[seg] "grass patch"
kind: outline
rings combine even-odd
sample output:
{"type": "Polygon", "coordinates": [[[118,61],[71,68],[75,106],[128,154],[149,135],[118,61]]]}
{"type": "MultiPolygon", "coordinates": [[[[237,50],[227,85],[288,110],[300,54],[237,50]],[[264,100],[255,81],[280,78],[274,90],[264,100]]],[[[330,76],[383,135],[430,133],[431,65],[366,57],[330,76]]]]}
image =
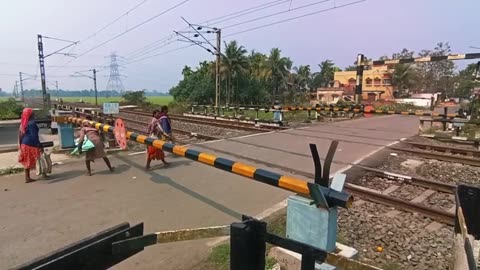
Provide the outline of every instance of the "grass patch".
{"type": "Polygon", "coordinates": [[[387,262],[389,263],[385,263],[382,267],[382,269],[387,270],[400,270],[404,268],[399,264],[394,262],[387,262]]]}
{"type": "Polygon", "coordinates": [[[230,261],[230,244],[228,243],[224,244],[214,247],[208,257],[207,262],[210,267],[209,269],[222,270],[227,270],[229,269],[230,261]]]}
{"type": "MultiPolygon", "coordinates": [[[[224,243],[213,248],[207,259],[202,263],[201,263],[200,267],[194,268],[197,270],[228,270],[230,265],[230,243],[224,243]]],[[[267,231],[274,234],[284,237],[286,236],[286,209],[283,209],[273,214],[265,220],[267,223],[267,231]]],[[[277,262],[275,259],[267,256],[266,258],[265,269],[272,269],[277,262]]],[[[266,251],[267,255],[272,247],[273,246],[267,243],[266,251]]]]}
{"type": "Polygon", "coordinates": [[[20,173],[24,171],[24,168],[22,167],[10,167],[8,168],[0,169],[0,175],[5,175],[16,174],[20,173]]]}

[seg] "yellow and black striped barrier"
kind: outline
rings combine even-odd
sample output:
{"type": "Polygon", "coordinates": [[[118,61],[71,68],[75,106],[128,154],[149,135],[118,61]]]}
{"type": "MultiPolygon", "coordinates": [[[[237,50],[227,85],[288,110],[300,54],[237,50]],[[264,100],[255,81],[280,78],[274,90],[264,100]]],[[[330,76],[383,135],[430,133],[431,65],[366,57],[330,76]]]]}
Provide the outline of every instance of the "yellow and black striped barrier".
{"type": "MultiPolygon", "coordinates": [[[[257,168],[253,166],[239,162],[234,161],[207,153],[202,152],[183,146],[175,145],[175,144],[152,138],[129,131],[126,131],[126,138],[132,141],[154,147],[171,153],[180,156],[229,172],[239,175],[273,186],[297,193],[303,195],[311,197],[316,202],[323,200],[318,197],[320,192],[331,206],[350,207],[353,201],[353,197],[349,194],[345,192],[341,192],[312,183],[304,180],[289,176],[279,174],[263,169],[257,168]]],[[[68,117],[65,121],[80,125],[86,122],[92,127],[110,133],[114,133],[114,127],[109,125],[74,117],[68,117]]]]}
{"type": "MultiPolygon", "coordinates": [[[[363,113],[380,114],[394,114],[403,115],[418,116],[441,117],[447,117],[451,118],[456,117],[463,117],[456,114],[445,114],[433,112],[417,111],[406,111],[390,110],[368,109],[363,108],[341,107],[335,107],[331,106],[325,107],[313,107],[309,106],[305,107],[301,106],[285,106],[277,108],[269,107],[264,108],[254,107],[250,108],[246,107],[230,107],[230,109],[245,110],[265,111],[266,112],[279,110],[284,111],[312,111],[343,112],[363,113]]],[[[205,107],[210,108],[210,106],[196,105],[195,107],[205,107]]]]}

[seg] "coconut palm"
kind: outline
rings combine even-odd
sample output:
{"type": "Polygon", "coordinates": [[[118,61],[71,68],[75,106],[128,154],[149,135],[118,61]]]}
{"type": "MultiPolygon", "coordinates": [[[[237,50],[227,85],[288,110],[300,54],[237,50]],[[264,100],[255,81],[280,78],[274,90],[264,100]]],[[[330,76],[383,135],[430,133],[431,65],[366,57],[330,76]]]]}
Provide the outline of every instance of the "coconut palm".
{"type": "Polygon", "coordinates": [[[404,92],[404,91],[413,87],[417,84],[419,77],[418,79],[418,74],[416,69],[413,65],[407,64],[397,64],[394,69],[394,71],[392,75],[392,84],[397,88],[400,93],[404,92]]]}
{"type": "Polygon", "coordinates": [[[290,73],[290,70],[292,65],[292,61],[287,57],[282,57],[280,48],[273,48],[270,52],[267,62],[268,69],[270,70],[270,80],[272,84],[272,102],[274,101],[276,93],[278,94],[280,86],[284,85],[286,82],[290,73]]]}
{"type": "Polygon", "coordinates": [[[229,104],[230,102],[230,98],[234,96],[235,92],[234,88],[235,82],[238,82],[238,77],[242,75],[247,73],[249,66],[249,62],[246,56],[247,50],[243,46],[239,46],[235,40],[229,43],[225,43],[225,52],[222,56],[222,71],[225,75],[226,81],[226,103],[229,104]]]}

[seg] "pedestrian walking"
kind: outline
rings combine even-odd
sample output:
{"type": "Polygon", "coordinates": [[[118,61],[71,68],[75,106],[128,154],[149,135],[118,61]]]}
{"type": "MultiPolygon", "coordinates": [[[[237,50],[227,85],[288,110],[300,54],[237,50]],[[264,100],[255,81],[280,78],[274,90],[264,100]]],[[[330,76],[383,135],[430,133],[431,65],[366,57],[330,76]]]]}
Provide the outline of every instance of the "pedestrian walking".
{"type": "MultiPolygon", "coordinates": [[[[152,118],[148,126],[147,134],[148,134],[150,138],[157,139],[163,134],[162,128],[160,124],[160,115],[161,115],[159,110],[153,110],[152,114],[152,118]]],[[[152,146],[147,146],[147,157],[146,170],[150,170],[151,169],[150,165],[152,160],[161,160],[165,166],[166,166],[170,165],[165,160],[165,154],[162,149],[158,149],[152,146]]]]}
{"type": "Polygon", "coordinates": [[[21,123],[19,129],[18,143],[19,153],[18,161],[24,166],[25,176],[25,182],[28,183],[35,181],[30,176],[30,170],[35,169],[37,160],[40,156],[43,151],[39,138],[39,129],[35,121],[34,116],[33,110],[30,108],[25,108],[22,113],[21,118],[21,123]]]}
{"type": "MultiPolygon", "coordinates": [[[[79,135],[78,148],[81,153],[82,151],[82,146],[85,140],[89,140],[94,146],[91,150],[86,151],[86,155],[85,162],[87,170],[87,175],[90,176],[92,175],[91,170],[91,162],[93,162],[97,159],[102,158],[109,169],[113,173],[114,169],[105,153],[104,144],[98,131],[94,128],[90,127],[88,123],[84,122],[80,131],[79,135]]],[[[86,119],[91,121],[93,119],[89,116],[87,116],[86,119]]]]}
{"type": "Polygon", "coordinates": [[[172,130],[171,125],[171,121],[168,115],[168,107],[166,106],[162,106],[161,108],[159,120],[160,121],[160,125],[162,132],[162,140],[167,141],[173,142],[172,130]]]}

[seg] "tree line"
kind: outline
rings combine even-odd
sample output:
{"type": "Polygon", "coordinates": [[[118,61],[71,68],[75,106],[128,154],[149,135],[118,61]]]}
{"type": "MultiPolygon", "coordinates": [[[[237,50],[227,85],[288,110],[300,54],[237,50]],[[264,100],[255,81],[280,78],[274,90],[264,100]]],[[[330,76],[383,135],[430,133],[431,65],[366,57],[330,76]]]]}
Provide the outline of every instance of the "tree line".
{"type": "MultiPolygon", "coordinates": [[[[224,44],[224,50],[221,55],[221,79],[220,104],[264,105],[279,99],[285,103],[300,103],[308,101],[310,91],[319,87],[325,87],[333,80],[335,71],[343,71],[332,60],[328,59],[320,62],[317,67],[313,68],[309,65],[302,65],[294,66],[292,60],[288,57],[283,55],[279,48],[272,48],[268,54],[261,53],[254,50],[249,51],[234,40],[224,44]]],[[[412,64],[400,64],[393,66],[392,83],[398,91],[398,96],[402,97],[407,96],[413,92],[440,92],[449,97],[468,97],[471,90],[477,84],[473,82],[471,74],[476,64],[469,65],[463,70],[456,72],[454,61],[441,61],[437,62],[412,64]]],[[[177,85],[170,89],[170,94],[174,97],[175,101],[204,104],[214,104],[215,98],[215,61],[203,61],[195,68],[186,65],[182,71],[183,78],[177,85]]],[[[412,51],[405,49],[397,53],[393,53],[391,57],[383,56],[379,59],[398,59],[416,57],[445,55],[451,53],[450,45],[446,42],[440,42],[432,49],[425,49],[416,54],[412,51]]],[[[345,67],[345,71],[356,71],[356,62],[352,65],[345,67]]]]}

